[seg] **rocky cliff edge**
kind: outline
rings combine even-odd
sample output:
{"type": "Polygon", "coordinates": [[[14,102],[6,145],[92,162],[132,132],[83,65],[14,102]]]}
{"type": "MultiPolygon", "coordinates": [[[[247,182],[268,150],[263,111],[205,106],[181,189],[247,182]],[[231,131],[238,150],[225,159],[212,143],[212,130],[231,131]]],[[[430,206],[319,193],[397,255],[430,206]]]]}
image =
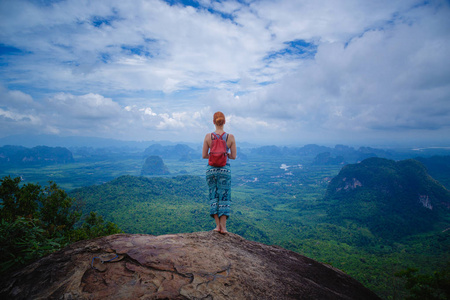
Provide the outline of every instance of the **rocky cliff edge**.
{"type": "Polygon", "coordinates": [[[0,298],[5,299],[322,299],[379,299],[376,295],[361,284],[341,271],[285,249],[246,240],[235,234],[223,235],[212,231],[158,236],[131,234],[119,234],[75,243],[62,250],[42,258],[30,265],[0,278],[0,298]]]}

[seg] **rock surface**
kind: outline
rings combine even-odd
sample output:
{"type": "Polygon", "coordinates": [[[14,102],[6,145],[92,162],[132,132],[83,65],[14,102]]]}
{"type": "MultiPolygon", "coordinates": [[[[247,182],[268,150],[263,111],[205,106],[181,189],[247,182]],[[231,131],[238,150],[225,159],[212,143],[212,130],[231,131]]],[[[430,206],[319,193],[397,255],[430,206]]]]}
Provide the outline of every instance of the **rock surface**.
{"type": "Polygon", "coordinates": [[[212,231],[158,236],[132,234],[119,234],[75,243],[60,251],[47,256],[26,267],[0,278],[0,299],[6,299],[334,299],[379,299],[375,294],[341,271],[282,248],[249,241],[235,234],[223,235],[212,231]],[[93,257],[101,257],[106,260],[116,256],[120,254],[119,259],[99,265],[107,269],[102,272],[92,268],[93,257]]]}

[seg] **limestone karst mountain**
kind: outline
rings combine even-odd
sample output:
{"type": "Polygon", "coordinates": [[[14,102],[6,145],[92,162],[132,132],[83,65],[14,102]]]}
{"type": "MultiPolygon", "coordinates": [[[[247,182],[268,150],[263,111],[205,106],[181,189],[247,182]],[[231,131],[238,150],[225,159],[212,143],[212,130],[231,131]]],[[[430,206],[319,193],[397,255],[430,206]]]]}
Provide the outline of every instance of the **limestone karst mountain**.
{"type": "Polygon", "coordinates": [[[56,147],[38,146],[31,148],[27,148],[20,146],[15,146],[7,145],[0,148],[0,165],[7,165],[24,166],[40,164],[63,164],[70,163],[74,162],[73,153],[66,148],[60,147],[56,147]]]}
{"type": "Polygon", "coordinates": [[[380,158],[368,158],[360,163],[347,165],[343,167],[337,176],[333,178],[328,186],[324,201],[328,206],[328,222],[348,226],[350,221],[360,226],[367,227],[372,233],[384,239],[397,240],[406,236],[434,231],[441,232],[449,227],[450,201],[450,191],[429,175],[426,168],[421,162],[412,159],[397,161],[380,158]]]}
{"type": "Polygon", "coordinates": [[[44,257],[30,265],[0,278],[0,298],[5,299],[334,299],[379,299],[374,293],[367,289],[360,283],[339,270],[276,246],[270,246],[246,240],[235,234],[222,235],[211,231],[157,236],[132,234],[119,234],[75,243],[60,251],[44,257]],[[96,257],[112,261],[96,265],[100,260],[96,257]]]}
{"type": "Polygon", "coordinates": [[[161,157],[157,156],[149,156],[145,161],[141,171],[141,175],[165,175],[170,174],[170,173],[167,167],[164,163],[161,157]]]}

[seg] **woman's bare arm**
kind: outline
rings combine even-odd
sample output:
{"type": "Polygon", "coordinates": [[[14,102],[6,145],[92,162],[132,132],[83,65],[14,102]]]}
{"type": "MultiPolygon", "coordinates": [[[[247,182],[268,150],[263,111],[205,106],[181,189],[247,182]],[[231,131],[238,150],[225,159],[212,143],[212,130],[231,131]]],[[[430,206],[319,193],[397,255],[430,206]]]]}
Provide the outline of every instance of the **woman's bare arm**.
{"type": "Polygon", "coordinates": [[[230,153],[228,155],[229,158],[234,160],[235,159],[236,159],[237,154],[237,150],[236,146],[235,137],[231,134],[228,135],[227,145],[230,150],[230,153]]]}
{"type": "Polygon", "coordinates": [[[209,151],[211,140],[211,134],[207,134],[205,137],[203,145],[202,154],[202,158],[204,159],[208,159],[209,157],[209,151]]]}

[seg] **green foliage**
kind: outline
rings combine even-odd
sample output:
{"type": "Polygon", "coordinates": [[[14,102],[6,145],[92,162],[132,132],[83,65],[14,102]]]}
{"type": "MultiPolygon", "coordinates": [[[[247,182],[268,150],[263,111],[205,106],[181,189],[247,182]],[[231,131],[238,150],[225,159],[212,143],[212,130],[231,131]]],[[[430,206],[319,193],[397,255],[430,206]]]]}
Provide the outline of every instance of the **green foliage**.
{"type": "Polygon", "coordinates": [[[105,222],[103,217],[94,212],[90,212],[84,219],[84,221],[80,227],[74,230],[70,234],[70,239],[73,241],[81,240],[90,239],[97,237],[105,236],[118,233],[122,233],[123,231],[119,229],[117,225],[111,222],[105,222]]]}
{"type": "Polygon", "coordinates": [[[447,205],[450,205],[450,192],[428,175],[425,168],[420,162],[411,159],[397,162],[390,160],[378,158],[369,158],[358,164],[347,165],[341,171],[329,184],[324,200],[329,204],[327,221],[343,226],[347,223],[355,223],[361,226],[367,226],[372,233],[384,239],[395,241],[400,238],[413,234],[431,231],[441,226],[440,222],[444,222],[448,214],[447,205]]]}
{"type": "Polygon", "coordinates": [[[8,176],[0,180],[0,198],[1,202],[0,213],[0,217],[6,221],[12,222],[19,216],[26,217],[39,220],[39,226],[46,231],[46,234],[50,236],[59,235],[65,236],[67,232],[71,230],[76,222],[78,221],[81,214],[73,208],[73,199],[68,197],[65,191],[59,189],[55,183],[50,182],[48,186],[43,189],[38,184],[27,184],[21,187],[19,186],[20,182],[20,178],[12,178],[8,176]]]}
{"type": "MultiPolygon", "coordinates": [[[[343,192],[342,197],[324,198],[330,180],[341,171],[342,165],[310,165],[315,156],[322,152],[330,152],[328,148],[306,153],[282,152],[281,156],[268,159],[266,154],[232,162],[232,187],[233,213],[227,224],[229,230],[248,239],[281,246],[338,268],[357,279],[384,299],[403,299],[408,295],[404,283],[406,279],[393,276],[396,272],[412,267],[420,270],[421,274],[433,274],[444,262],[449,260],[450,230],[444,231],[450,224],[449,210],[445,210],[430,222],[422,222],[424,216],[409,207],[407,202],[396,196],[404,193],[423,209],[415,194],[420,186],[431,195],[429,200],[440,198],[437,187],[439,183],[426,176],[419,180],[406,176],[402,169],[413,174],[425,174],[421,166],[407,160],[403,165],[393,161],[374,159],[358,165],[361,177],[378,186],[376,190],[360,190],[353,195],[351,191],[343,192]],[[408,216],[413,225],[402,226],[408,216]],[[405,188],[395,195],[398,183],[405,188]],[[387,238],[394,230],[399,238],[387,238]],[[279,168],[283,164],[290,166],[287,170],[279,168]]],[[[187,162],[179,162],[179,156],[173,159],[164,157],[164,162],[175,177],[139,177],[144,161],[141,154],[106,156],[102,154],[97,157],[77,158],[76,163],[56,166],[49,165],[38,168],[15,168],[3,169],[3,174],[13,174],[24,177],[27,182],[43,182],[52,179],[67,190],[82,187],[69,192],[69,196],[84,201],[83,216],[89,218],[89,211],[95,211],[104,217],[105,222],[114,222],[127,233],[163,234],[211,230],[215,223],[209,216],[204,174],[206,161],[197,159],[187,162]],[[175,176],[188,173],[193,176],[175,176]]],[[[435,169],[440,171],[439,181],[450,178],[450,174],[439,166],[440,161],[435,163],[435,169]]],[[[74,233],[69,239],[87,238],[88,234],[78,235],[74,233]]],[[[352,166],[342,168],[343,172],[352,171],[352,166]]],[[[80,229],[85,219],[75,226],[80,229]]],[[[376,149],[367,149],[369,155],[376,149]]],[[[342,153],[332,152],[333,157],[342,153]]]]}
{"type": "Polygon", "coordinates": [[[431,275],[427,274],[420,274],[416,268],[410,268],[396,273],[396,276],[402,278],[406,279],[406,287],[411,294],[404,299],[411,300],[443,300],[450,299],[450,261],[442,270],[435,272],[431,275]]]}
{"type": "Polygon", "coordinates": [[[9,176],[1,180],[0,191],[0,199],[2,200],[0,210],[0,216],[2,220],[10,221],[14,220],[15,216],[20,215],[32,215],[36,211],[37,207],[37,201],[33,200],[39,196],[39,187],[32,184],[28,184],[22,189],[19,188],[20,178],[11,179],[9,176]]]}
{"type": "MultiPolygon", "coordinates": [[[[377,230],[393,230],[398,224],[391,214],[383,217],[380,202],[387,200],[378,198],[384,194],[367,193],[361,198],[346,202],[346,198],[327,200],[323,198],[329,179],[339,172],[339,166],[319,166],[289,167],[290,176],[278,167],[286,161],[263,161],[243,163],[233,168],[233,185],[232,189],[233,213],[227,224],[229,230],[248,239],[281,246],[320,261],[328,263],[344,271],[375,291],[384,299],[397,299],[406,295],[401,278],[394,277],[394,273],[412,266],[419,267],[426,272],[433,272],[447,251],[450,238],[450,231],[444,232],[431,231],[420,235],[407,235],[403,238],[394,240],[384,239],[377,230]],[[334,205],[350,208],[342,222],[330,222],[334,205]],[[376,221],[385,226],[373,230],[368,224],[376,221]]],[[[85,202],[88,209],[97,211],[129,233],[163,234],[212,230],[215,222],[209,217],[208,210],[207,190],[204,177],[198,176],[157,177],[151,178],[131,176],[121,176],[108,183],[73,190],[70,195],[85,202]]],[[[387,166],[385,170],[391,180],[402,177],[387,166]]],[[[376,170],[366,178],[374,181],[381,180],[381,175],[376,170]]],[[[385,181],[385,188],[389,188],[389,183],[385,181]]],[[[387,161],[393,166],[397,164],[387,161]]]]}
{"type": "Polygon", "coordinates": [[[208,209],[203,203],[205,198],[206,185],[202,178],[195,176],[180,176],[173,178],[151,178],[128,176],[122,176],[106,184],[73,190],[71,196],[84,201],[86,210],[96,211],[112,222],[119,224],[124,231],[131,233],[145,233],[157,235],[168,233],[177,233],[203,230],[208,227],[209,222],[208,209]]]}
{"type": "Polygon", "coordinates": [[[8,221],[2,218],[0,225],[0,273],[16,268],[33,260],[59,249],[68,242],[63,237],[49,236],[47,232],[40,226],[39,227],[40,221],[37,219],[32,219],[19,216],[13,221],[8,221]]]}
{"type": "Polygon", "coordinates": [[[20,186],[20,178],[13,178],[9,176],[0,180],[0,215],[1,219],[0,228],[0,272],[2,273],[21,266],[65,246],[70,243],[78,240],[121,232],[116,225],[110,222],[104,222],[101,216],[91,213],[78,229],[75,225],[79,220],[82,213],[74,206],[74,199],[70,197],[54,183],[50,182],[44,189],[35,184],[27,184],[20,186]]]}

